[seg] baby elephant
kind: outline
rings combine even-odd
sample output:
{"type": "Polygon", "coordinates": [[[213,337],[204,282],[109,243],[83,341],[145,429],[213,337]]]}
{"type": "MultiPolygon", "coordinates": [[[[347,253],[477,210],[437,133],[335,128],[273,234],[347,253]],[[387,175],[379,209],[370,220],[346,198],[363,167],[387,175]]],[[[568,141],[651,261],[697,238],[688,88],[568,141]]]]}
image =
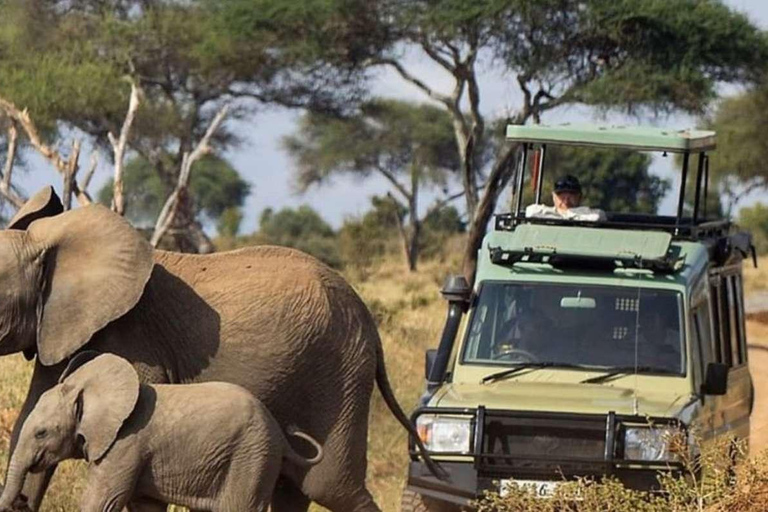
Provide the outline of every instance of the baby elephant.
{"type": "Polygon", "coordinates": [[[89,463],[88,481],[80,510],[91,512],[119,512],[125,507],[130,511],[164,511],[166,502],[183,505],[195,510],[220,511],[266,511],[284,461],[288,462],[286,475],[320,462],[323,452],[316,440],[295,430],[288,433],[307,441],[317,453],[312,459],[303,458],[292,449],[277,422],[262,403],[240,386],[219,382],[181,385],[143,385],[130,362],[111,354],[93,355],[81,354],[72,361],[57,385],[43,395],[22,426],[17,448],[9,465],[5,488],[0,499],[0,511],[10,509],[18,500],[26,473],[41,471],[65,459],[84,457],[89,463]]]}

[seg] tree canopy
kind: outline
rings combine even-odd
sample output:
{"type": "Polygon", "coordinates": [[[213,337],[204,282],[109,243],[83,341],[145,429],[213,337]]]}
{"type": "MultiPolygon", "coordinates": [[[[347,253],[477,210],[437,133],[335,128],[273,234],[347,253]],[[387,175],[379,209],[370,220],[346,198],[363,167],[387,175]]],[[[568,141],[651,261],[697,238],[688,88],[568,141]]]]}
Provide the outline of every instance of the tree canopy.
{"type": "Polygon", "coordinates": [[[504,145],[488,171],[476,167],[475,150],[484,146],[486,120],[480,107],[484,92],[477,75],[480,61],[493,62],[516,80],[524,100],[509,116],[510,123],[539,122],[544,114],[560,106],[577,103],[632,112],[681,110],[699,114],[714,97],[718,83],[756,80],[765,68],[768,45],[765,35],[745,16],[714,0],[528,0],[417,0],[405,2],[383,0],[389,6],[388,15],[383,21],[390,29],[392,44],[376,58],[369,60],[370,65],[390,67],[449,112],[453,120],[456,142],[462,163],[462,178],[470,227],[463,269],[468,278],[473,276],[477,250],[500,193],[513,174],[514,147],[504,145]],[[415,47],[453,77],[453,89],[446,93],[433,88],[418,71],[408,70],[402,51],[403,46],[415,47]]]}
{"type": "Polygon", "coordinates": [[[718,148],[710,156],[710,166],[713,185],[724,196],[726,209],[729,214],[743,197],[751,192],[768,189],[768,169],[765,164],[768,160],[768,141],[766,137],[766,126],[768,126],[768,82],[760,85],[742,94],[723,100],[718,106],[713,116],[704,123],[706,127],[716,131],[718,148]]]}
{"type": "Polygon", "coordinates": [[[276,212],[269,208],[263,211],[259,220],[259,235],[261,240],[266,243],[295,248],[311,254],[332,267],[339,268],[342,263],[336,246],[335,233],[329,224],[310,206],[303,205],[295,209],[284,208],[276,212]]]}
{"type": "MultiPolygon", "coordinates": [[[[341,110],[361,94],[349,61],[366,45],[356,37],[356,23],[372,12],[363,2],[331,2],[263,0],[255,2],[198,0],[184,3],[168,0],[0,0],[0,96],[27,110],[46,138],[53,139],[61,128],[87,136],[101,148],[109,148],[108,133],[119,133],[129,96],[128,79],[140,84],[145,95],[129,140],[129,149],[149,163],[166,188],[172,188],[178,179],[184,153],[192,150],[223,103],[231,103],[234,118],[249,115],[258,105],[274,103],[327,111],[341,110]]],[[[193,245],[203,238],[193,207],[183,198],[177,228],[198,230],[190,239],[193,245]]],[[[240,140],[226,125],[215,134],[212,143],[216,149],[232,148],[240,140]]]]}
{"type": "MultiPolygon", "coordinates": [[[[235,169],[225,159],[215,156],[207,156],[194,164],[191,172],[190,187],[195,214],[203,216],[203,220],[216,224],[224,214],[230,209],[238,209],[242,207],[250,190],[250,185],[242,179],[235,169]]],[[[126,216],[137,225],[142,226],[153,225],[167,197],[171,191],[169,186],[161,180],[150,163],[142,158],[134,158],[127,163],[124,176],[124,185],[126,200],[126,216]]],[[[99,190],[98,201],[108,206],[113,198],[113,183],[111,179],[99,190]]]]}
{"type": "Polygon", "coordinates": [[[745,207],[740,210],[738,222],[741,227],[747,229],[752,234],[753,242],[758,253],[763,254],[768,254],[768,206],[759,202],[754,205],[749,207],[745,207]]]}
{"type": "MultiPolygon", "coordinates": [[[[460,161],[453,137],[451,119],[445,110],[435,106],[394,100],[374,99],[361,105],[358,112],[343,118],[308,112],[302,119],[296,132],[283,140],[284,146],[296,163],[296,183],[302,191],[316,184],[322,184],[338,174],[352,174],[361,177],[377,174],[385,178],[391,186],[390,200],[395,202],[392,219],[397,221],[410,270],[416,269],[421,238],[422,222],[419,197],[428,188],[447,190],[454,180],[460,161]]],[[[446,198],[433,205],[430,211],[445,206],[446,198]]]]}

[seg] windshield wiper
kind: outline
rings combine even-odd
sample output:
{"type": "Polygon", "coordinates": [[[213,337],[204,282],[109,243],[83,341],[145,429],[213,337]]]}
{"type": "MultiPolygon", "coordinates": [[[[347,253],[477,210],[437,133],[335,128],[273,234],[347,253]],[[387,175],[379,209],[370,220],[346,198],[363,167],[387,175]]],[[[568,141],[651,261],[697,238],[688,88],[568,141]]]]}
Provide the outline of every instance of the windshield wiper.
{"type": "Polygon", "coordinates": [[[608,373],[588,378],[579,382],[581,384],[585,383],[594,384],[602,383],[613,378],[623,375],[633,374],[637,371],[638,373],[643,372],[658,372],[659,368],[648,366],[629,366],[625,367],[612,368],[608,373]]]}
{"type": "Polygon", "coordinates": [[[582,365],[566,363],[548,362],[541,362],[537,363],[520,363],[514,367],[485,376],[480,382],[484,384],[502,379],[513,376],[526,369],[538,369],[554,367],[561,368],[573,368],[582,369],[586,368],[582,365]]]}

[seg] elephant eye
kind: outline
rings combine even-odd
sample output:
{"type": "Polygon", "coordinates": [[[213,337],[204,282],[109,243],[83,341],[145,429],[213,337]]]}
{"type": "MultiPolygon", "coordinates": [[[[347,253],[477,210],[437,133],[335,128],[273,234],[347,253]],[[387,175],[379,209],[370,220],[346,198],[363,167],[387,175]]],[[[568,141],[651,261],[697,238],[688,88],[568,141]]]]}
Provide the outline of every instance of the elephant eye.
{"type": "Polygon", "coordinates": [[[36,439],[42,439],[46,437],[47,435],[47,430],[45,429],[40,429],[35,432],[35,434],[34,434],[36,439]]]}

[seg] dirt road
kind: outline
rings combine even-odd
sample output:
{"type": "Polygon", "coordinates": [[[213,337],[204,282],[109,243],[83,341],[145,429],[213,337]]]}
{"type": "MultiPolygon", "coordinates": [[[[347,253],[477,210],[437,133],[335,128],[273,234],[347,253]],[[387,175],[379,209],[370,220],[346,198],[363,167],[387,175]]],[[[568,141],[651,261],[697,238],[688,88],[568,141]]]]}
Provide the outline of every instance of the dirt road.
{"type": "Polygon", "coordinates": [[[756,392],[755,405],[751,418],[750,450],[753,455],[768,447],[768,305],[758,313],[753,312],[748,315],[747,332],[749,347],[749,364],[756,392]]]}

